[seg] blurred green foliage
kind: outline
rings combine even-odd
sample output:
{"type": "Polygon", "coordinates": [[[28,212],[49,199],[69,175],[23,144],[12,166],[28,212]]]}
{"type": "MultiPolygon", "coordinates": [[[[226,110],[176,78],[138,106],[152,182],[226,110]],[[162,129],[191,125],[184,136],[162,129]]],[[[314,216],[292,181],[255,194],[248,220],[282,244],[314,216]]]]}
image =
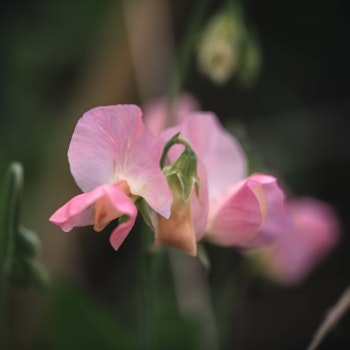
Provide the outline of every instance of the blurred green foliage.
{"type": "Polygon", "coordinates": [[[0,45],[2,53],[0,59],[1,90],[0,103],[0,147],[1,151],[0,168],[2,175],[8,163],[14,159],[23,162],[29,181],[40,176],[41,163],[44,158],[46,150],[45,144],[49,142],[51,135],[55,130],[54,125],[58,118],[62,118],[62,112],[66,106],[67,99],[76,81],[81,74],[84,59],[89,53],[89,45],[99,26],[103,12],[107,9],[110,2],[93,0],[83,1],[79,0],[63,4],[58,1],[38,1],[29,2],[21,1],[9,2],[2,2],[0,14],[0,45]]]}

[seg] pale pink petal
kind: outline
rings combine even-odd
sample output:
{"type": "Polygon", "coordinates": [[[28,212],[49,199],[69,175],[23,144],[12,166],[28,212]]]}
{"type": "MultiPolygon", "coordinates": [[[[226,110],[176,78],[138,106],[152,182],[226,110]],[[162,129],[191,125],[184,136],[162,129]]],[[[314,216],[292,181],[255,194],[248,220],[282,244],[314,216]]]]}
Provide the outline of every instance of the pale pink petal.
{"type": "Polygon", "coordinates": [[[48,220],[59,226],[63,231],[68,232],[74,227],[93,225],[94,221],[95,203],[98,199],[104,195],[103,186],[98,186],[95,190],[91,192],[83,193],[74,197],[69,201],[57,210],[48,220]]]}
{"type": "Polygon", "coordinates": [[[88,192],[101,185],[111,183],[115,183],[123,177],[125,160],[129,146],[134,138],[136,125],[141,112],[138,107],[130,105],[119,105],[115,106],[107,106],[94,108],[84,114],[78,121],[74,131],[68,151],[68,155],[71,171],[75,180],[78,185],[84,192],[88,192]]]}
{"type": "Polygon", "coordinates": [[[286,208],[285,203],[285,195],[278,185],[276,177],[262,174],[254,174],[248,178],[254,181],[261,187],[255,187],[261,189],[261,192],[256,191],[257,196],[261,205],[263,213],[263,222],[261,227],[255,237],[250,241],[245,243],[244,247],[249,248],[253,248],[270,243],[290,233],[291,229],[291,222],[289,213],[286,208]]]}
{"type": "Polygon", "coordinates": [[[228,132],[222,127],[218,119],[213,113],[207,112],[195,112],[187,114],[180,125],[165,130],[162,134],[162,138],[166,140],[170,139],[175,134],[180,132],[180,137],[188,141],[194,150],[198,157],[203,162],[207,172],[209,199],[211,200],[229,187],[243,179],[246,173],[246,159],[243,151],[237,140],[228,132]]]}
{"type": "MultiPolygon", "coordinates": [[[[120,224],[113,232],[110,239],[112,246],[117,250],[128,234],[133,226],[137,215],[137,210],[132,200],[120,189],[118,184],[113,185],[105,185],[99,186],[90,192],[84,193],[74,197],[67,203],[60,208],[51,216],[49,220],[59,226],[60,226],[63,231],[68,232],[74,227],[79,226],[96,225],[96,204],[102,200],[107,210],[106,214],[110,220],[120,217],[122,215],[126,215],[130,218],[125,222],[120,224]],[[111,211],[114,215],[110,216],[111,211]]],[[[101,231],[98,224],[98,231],[101,231]]]]}
{"type": "Polygon", "coordinates": [[[230,246],[240,246],[250,239],[255,236],[262,223],[262,214],[259,201],[253,189],[257,184],[254,180],[247,179],[234,186],[229,187],[228,189],[211,201],[210,206],[209,218],[207,228],[207,237],[211,240],[218,244],[230,246]]]}
{"type": "Polygon", "coordinates": [[[159,136],[162,131],[166,128],[177,124],[181,119],[186,114],[195,110],[199,110],[199,103],[193,96],[188,93],[182,93],[170,106],[170,102],[167,98],[162,98],[152,102],[146,105],[144,109],[144,121],[146,125],[154,135],[159,136]]]}
{"type": "Polygon", "coordinates": [[[124,241],[134,225],[137,215],[137,209],[131,199],[127,196],[124,197],[124,200],[115,196],[111,197],[110,195],[110,199],[112,203],[119,211],[128,216],[127,220],[120,223],[119,224],[112,233],[110,237],[110,242],[113,248],[117,250],[124,241]]]}
{"type": "Polygon", "coordinates": [[[133,195],[142,196],[154,210],[165,217],[169,217],[172,197],[159,165],[162,149],[162,142],[153,136],[142,122],[141,111],[136,105],[115,105],[95,108],[84,114],[77,124],[70,145],[68,153],[71,171],[77,183],[85,193],[100,185],[116,183],[122,180],[126,180],[133,195]]]}
{"type": "Polygon", "coordinates": [[[288,202],[288,207],[291,214],[293,227],[292,233],[275,242],[272,246],[261,249],[265,257],[266,265],[273,277],[279,281],[285,283],[297,283],[305,279],[315,266],[321,262],[337,243],[339,239],[340,227],[338,219],[334,211],[330,206],[315,199],[309,198],[293,199],[288,202]]]}

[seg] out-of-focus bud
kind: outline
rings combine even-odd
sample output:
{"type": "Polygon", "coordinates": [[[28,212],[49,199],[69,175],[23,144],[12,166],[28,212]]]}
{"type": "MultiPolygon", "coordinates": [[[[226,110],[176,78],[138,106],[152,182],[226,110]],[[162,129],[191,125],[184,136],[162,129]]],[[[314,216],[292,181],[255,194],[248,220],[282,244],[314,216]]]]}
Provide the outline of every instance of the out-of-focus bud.
{"type": "Polygon", "coordinates": [[[33,257],[37,256],[39,252],[41,247],[41,243],[36,233],[22,226],[21,225],[18,229],[18,233],[16,237],[16,249],[19,254],[28,256],[29,257],[33,257]]]}
{"type": "Polygon", "coordinates": [[[47,291],[50,289],[50,285],[49,276],[47,271],[42,264],[37,261],[36,259],[25,256],[14,257],[16,258],[13,261],[11,272],[9,276],[10,281],[16,286],[26,288],[32,285],[42,291],[47,291]]]}
{"type": "Polygon", "coordinates": [[[199,42],[198,53],[198,61],[199,69],[212,80],[215,84],[224,84],[236,74],[239,80],[243,85],[248,86],[255,82],[261,67],[261,52],[259,44],[251,29],[245,25],[243,10],[238,1],[213,16],[204,29],[202,36],[199,42]]]}
{"type": "Polygon", "coordinates": [[[20,205],[23,183],[23,169],[21,164],[17,162],[13,162],[9,167],[4,188],[4,196],[0,202],[0,272],[0,293],[4,290],[8,279],[16,285],[26,287],[32,284],[43,291],[49,289],[49,281],[47,271],[37,260],[41,244],[39,238],[36,233],[24,227],[20,223],[20,205]]]}
{"type": "Polygon", "coordinates": [[[245,28],[238,13],[237,13],[232,10],[225,10],[215,15],[209,22],[205,28],[199,44],[198,53],[198,62],[200,70],[211,79],[214,83],[223,84],[229,80],[233,75],[238,67],[241,48],[241,42],[245,35],[245,28]]]}

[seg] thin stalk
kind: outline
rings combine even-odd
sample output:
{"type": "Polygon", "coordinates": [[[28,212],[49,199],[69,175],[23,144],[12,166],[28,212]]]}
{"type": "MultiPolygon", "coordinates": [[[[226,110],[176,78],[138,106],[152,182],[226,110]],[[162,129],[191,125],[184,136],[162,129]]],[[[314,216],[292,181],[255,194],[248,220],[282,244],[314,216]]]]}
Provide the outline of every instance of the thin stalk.
{"type": "Polygon", "coordinates": [[[180,44],[179,54],[178,56],[177,65],[171,86],[170,95],[170,101],[173,101],[178,95],[181,90],[185,84],[191,60],[196,46],[196,42],[199,36],[199,31],[201,27],[203,19],[207,11],[210,0],[197,0],[197,7],[196,5],[184,37],[180,44]]]}
{"type": "Polygon", "coordinates": [[[175,249],[169,251],[169,261],[172,272],[179,311],[186,318],[196,320],[199,327],[200,337],[200,341],[198,349],[205,350],[220,350],[218,332],[214,312],[212,304],[209,286],[205,270],[198,259],[194,258],[175,249]]]}
{"type": "Polygon", "coordinates": [[[143,350],[151,350],[155,348],[154,334],[155,322],[155,282],[154,259],[154,252],[151,251],[152,235],[149,227],[145,224],[143,224],[143,228],[141,234],[141,256],[140,263],[141,279],[140,283],[141,287],[141,303],[140,307],[141,313],[141,341],[140,348],[143,350]]]}

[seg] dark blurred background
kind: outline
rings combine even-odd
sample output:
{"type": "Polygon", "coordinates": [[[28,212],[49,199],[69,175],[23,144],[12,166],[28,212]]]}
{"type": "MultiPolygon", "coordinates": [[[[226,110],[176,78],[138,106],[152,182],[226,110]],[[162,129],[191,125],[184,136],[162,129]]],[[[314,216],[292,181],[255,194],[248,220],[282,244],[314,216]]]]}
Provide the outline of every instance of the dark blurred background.
{"type": "MultiPolygon", "coordinates": [[[[42,241],[41,259],[51,274],[53,286],[50,295],[42,295],[33,289],[23,290],[13,289],[10,302],[10,349],[134,349],[137,314],[140,239],[138,226],[116,254],[108,244],[108,231],[98,235],[89,228],[76,229],[66,235],[48,222],[48,218],[56,209],[79,191],[70,175],[66,154],[75,123],[86,110],[98,105],[125,103],[141,104],[168,93],[173,69],[171,59],[160,66],[152,57],[160,52],[156,45],[165,45],[170,48],[164,57],[177,53],[199,1],[170,0],[124,1],[101,0],[47,1],[14,1],[1,1],[0,10],[0,102],[0,174],[1,178],[11,160],[21,161],[25,171],[25,181],[22,220],[25,225],[38,232],[42,241]],[[152,63],[148,69],[138,70],[138,62],[152,63]]],[[[191,60],[184,88],[196,96],[205,110],[211,110],[242,139],[248,150],[265,168],[278,175],[291,192],[298,196],[309,195],[330,203],[337,211],[342,225],[341,241],[331,255],[301,284],[291,287],[281,287],[249,272],[239,251],[206,245],[212,267],[208,279],[221,349],[305,349],[318,325],[343,291],[350,283],[349,226],[350,170],[349,103],[350,91],[349,2],[336,0],[306,1],[242,1],[246,21],[254,28],[262,50],[262,66],[259,78],[250,88],[240,85],[235,77],[219,87],[198,71],[195,57],[191,60]]],[[[175,295],[169,260],[162,254],[157,272],[158,348],[200,349],[198,322],[182,317],[175,305],[175,295]]],[[[346,315],[319,349],[350,349],[350,316],[346,315]]],[[[226,2],[212,0],[203,19],[203,23],[226,2]]]]}

